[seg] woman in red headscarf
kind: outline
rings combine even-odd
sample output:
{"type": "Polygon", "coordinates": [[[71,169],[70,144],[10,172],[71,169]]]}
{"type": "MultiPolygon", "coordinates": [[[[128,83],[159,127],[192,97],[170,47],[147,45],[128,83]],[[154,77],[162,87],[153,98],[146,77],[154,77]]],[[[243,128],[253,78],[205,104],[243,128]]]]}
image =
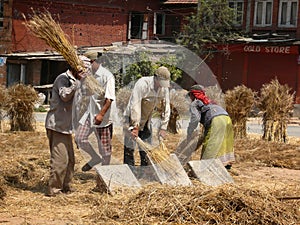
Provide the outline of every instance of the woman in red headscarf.
{"type": "Polygon", "coordinates": [[[198,126],[200,122],[204,128],[204,138],[202,150],[201,159],[207,159],[216,158],[220,159],[224,166],[228,169],[230,169],[233,162],[235,161],[233,145],[234,145],[234,135],[233,131],[232,122],[226,110],[212,101],[206,96],[203,86],[199,85],[194,85],[190,88],[189,95],[191,101],[190,110],[191,116],[187,131],[188,137],[192,137],[193,132],[198,126]]]}

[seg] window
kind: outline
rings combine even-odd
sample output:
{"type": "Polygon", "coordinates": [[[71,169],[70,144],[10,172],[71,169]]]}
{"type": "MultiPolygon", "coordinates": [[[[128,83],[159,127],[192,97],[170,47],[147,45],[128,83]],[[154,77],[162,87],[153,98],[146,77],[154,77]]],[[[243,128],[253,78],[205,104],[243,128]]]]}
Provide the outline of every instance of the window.
{"type": "Polygon", "coordinates": [[[243,21],[244,2],[243,0],[230,0],[229,3],[229,7],[233,9],[234,10],[235,20],[236,25],[242,25],[243,21]]]}
{"type": "Polygon", "coordinates": [[[155,34],[164,35],[165,33],[165,14],[163,13],[155,13],[154,16],[154,28],[153,33],[155,34]]]}
{"type": "Polygon", "coordinates": [[[3,24],[4,14],[4,5],[3,7],[4,0],[0,0],[0,28],[3,28],[3,24]]]}
{"type": "Polygon", "coordinates": [[[297,23],[298,4],[298,1],[296,0],[281,0],[280,3],[279,7],[279,11],[278,26],[285,27],[296,27],[297,23]]]}
{"type": "Polygon", "coordinates": [[[255,8],[254,21],[254,25],[257,26],[270,26],[272,23],[272,9],[273,1],[267,0],[256,0],[255,3],[255,8]]]}
{"type": "Polygon", "coordinates": [[[143,40],[147,39],[148,35],[148,15],[146,14],[144,15],[143,13],[135,12],[131,12],[129,16],[128,33],[128,39],[143,39],[143,40]]]}

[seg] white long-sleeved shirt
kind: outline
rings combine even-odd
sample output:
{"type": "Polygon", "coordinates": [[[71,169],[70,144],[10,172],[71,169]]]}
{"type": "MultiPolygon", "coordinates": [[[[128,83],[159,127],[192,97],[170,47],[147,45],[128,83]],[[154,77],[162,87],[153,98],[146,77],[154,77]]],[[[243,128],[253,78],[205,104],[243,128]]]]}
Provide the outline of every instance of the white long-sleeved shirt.
{"type": "Polygon", "coordinates": [[[139,126],[139,130],[143,130],[146,122],[151,119],[153,111],[157,105],[163,101],[163,105],[164,107],[161,120],[161,125],[160,129],[165,129],[166,131],[170,116],[170,107],[169,88],[160,88],[155,92],[154,85],[154,76],[149,76],[147,77],[143,77],[138,80],[133,88],[131,96],[129,102],[125,111],[123,115],[130,117],[132,123],[131,126],[139,126]]]}
{"type": "Polygon", "coordinates": [[[94,75],[99,84],[104,90],[105,93],[104,96],[99,96],[96,94],[90,96],[89,103],[88,107],[86,111],[80,119],[79,123],[83,125],[88,117],[89,115],[91,123],[92,126],[101,127],[105,127],[109,125],[113,122],[112,113],[114,113],[112,109],[115,109],[115,99],[116,101],[115,92],[115,79],[112,73],[108,70],[102,66],[100,65],[94,75]],[[105,114],[102,121],[100,125],[94,125],[94,118],[101,110],[105,102],[105,99],[109,99],[113,101],[112,102],[111,106],[105,114]]]}

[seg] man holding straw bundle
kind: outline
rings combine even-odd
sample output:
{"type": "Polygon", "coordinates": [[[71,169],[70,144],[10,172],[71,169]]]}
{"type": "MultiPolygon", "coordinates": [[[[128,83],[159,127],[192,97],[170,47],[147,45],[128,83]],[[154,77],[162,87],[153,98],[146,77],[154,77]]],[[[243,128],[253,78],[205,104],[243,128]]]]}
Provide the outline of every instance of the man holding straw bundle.
{"type": "Polygon", "coordinates": [[[50,148],[50,163],[51,168],[49,180],[49,188],[47,196],[54,196],[61,193],[67,193],[72,191],[70,184],[73,177],[75,162],[74,151],[72,139],[72,106],[74,94],[79,85],[79,80],[86,76],[86,72],[78,72],[74,69],[71,68],[58,76],[53,83],[52,94],[50,101],[50,109],[47,114],[45,124],[48,139],[50,148]]]}
{"type": "MultiPolygon", "coordinates": [[[[78,147],[87,153],[92,158],[81,169],[85,172],[91,170],[93,166],[102,163],[102,165],[109,165],[111,160],[112,148],[113,122],[111,110],[115,104],[115,78],[111,72],[102,66],[106,58],[103,56],[98,58],[98,53],[93,51],[84,53],[86,59],[90,61],[93,75],[100,86],[104,91],[104,95],[97,93],[92,93],[88,96],[81,96],[87,98],[87,104],[83,115],[78,118],[79,123],[75,133],[75,140],[78,147]],[[98,154],[94,149],[89,140],[89,137],[93,131],[97,139],[100,156],[98,154]]],[[[81,99],[75,99],[75,101],[80,100],[81,99]]],[[[79,101],[76,105],[80,105],[79,101]]]]}
{"type": "MultiPolygon", "coordinates": [[[[152,114],[156,106],[163,101],[164,108],[162,113],[161,122],[159,133],[159,137],[165,138],[168,123],[170,116],[170,101],[169,97],[170,73],[166,67],[160,66],[156,71],[154,76],[146,76],[139,79],[136,83],[133,89],[126,109],[124,113],[128,127],[125,127],[124,132],[124,163],[133,166],[135,165],[134,155],[135,141],[135,137],[140,137],[144,141],[151,143],[152,136],[151,121],[152,114]]],[[[146,152],[141,149],[139,151],[141,161],[140,166],[146,166],[150,164],[146,152]]]]}

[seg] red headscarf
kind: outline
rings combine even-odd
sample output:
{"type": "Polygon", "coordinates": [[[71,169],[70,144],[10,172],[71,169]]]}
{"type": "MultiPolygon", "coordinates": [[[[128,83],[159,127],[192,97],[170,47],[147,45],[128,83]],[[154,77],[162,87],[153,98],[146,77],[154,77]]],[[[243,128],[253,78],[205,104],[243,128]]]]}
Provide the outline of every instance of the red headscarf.
{"type": "Polygon", "coordinates": [[[212,102],[211,101],[211,100],[206,96],[204,91],[202,90],[191,90],[190,93],[192,93],[195,97],[196,99],[200,100],[206,105],[212,102]]]}

